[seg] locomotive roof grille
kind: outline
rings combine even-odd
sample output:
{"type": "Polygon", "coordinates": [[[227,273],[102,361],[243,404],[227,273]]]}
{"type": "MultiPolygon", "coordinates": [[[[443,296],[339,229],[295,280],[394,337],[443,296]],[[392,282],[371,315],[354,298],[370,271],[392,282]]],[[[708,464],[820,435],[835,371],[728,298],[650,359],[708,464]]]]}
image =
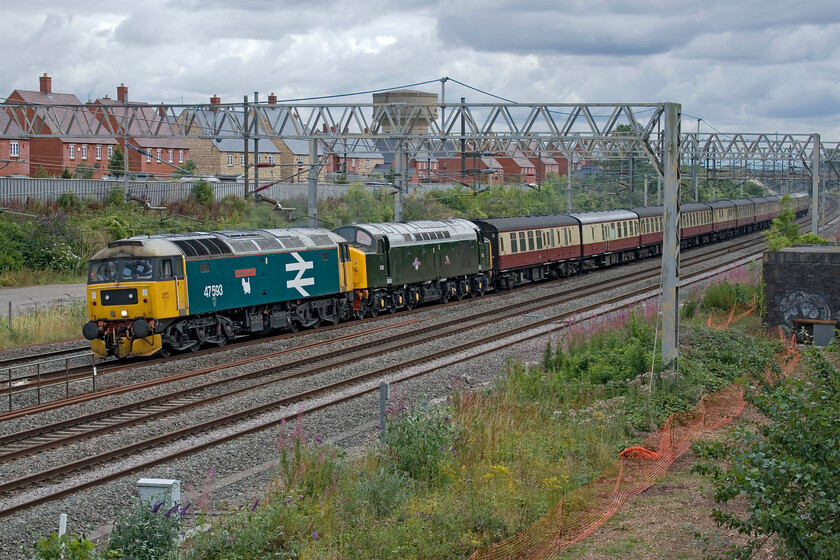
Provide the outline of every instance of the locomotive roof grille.
{"type": "Polygon", "coordinates": [[[325,235],[311,235],[310,239],[315,245],[319,247],[326,246],[330,247],[336,245],[329,236],[325,235]]]}
{"type": "Polygon", "coordinates": [[[119,240],[117,241],[113,241],[108,243],[108,247],[114,248],[117,247],[132,246],[139,247],[143,246],[143,242],[139,240],[119,240]]]}

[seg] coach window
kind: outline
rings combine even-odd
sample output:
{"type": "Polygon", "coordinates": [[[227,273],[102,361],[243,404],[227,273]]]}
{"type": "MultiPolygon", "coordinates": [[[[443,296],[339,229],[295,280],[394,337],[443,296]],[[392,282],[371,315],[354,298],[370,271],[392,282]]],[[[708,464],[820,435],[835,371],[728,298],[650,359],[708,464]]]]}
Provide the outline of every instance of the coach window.
{"type": "Polygon", "coordinates": [[[500,249],[500,253],[505,253],[505,244],[504,237],[500,236],[499,237],[500,249]]]}
{"type": "Polygon", "coordinates": [[[533,231],[529,231],[527,232],[528,244],[528,250],[531,251],[535,250],[534,236],[534,232],[533,231]]]}
{"type": "Polygon", "coordinates": [[[511,233],[510,235],[511,251],[512,253],[516,253],[518,252],[518,248],[517,239],[516,233],[511,233]]]}
{"type": "Polygon", "coordinates": [[[519,234],[519,243],[520,251],[523,252],[527,251],[526,239],[526,235],[524,231],[520,231],[519,234]]]}
{"type": "Polygon", "coordinates": [[[551,248],[556,247],[555,236],[555,231],[552,229],[549,234],[550,242],[550,246],[553,247],[551,248]]]}
{"type": "Polygon", "coordinates": [[[542,249],[543,245],[543,235],[542,231],[537,231],[536,234],[536,249],[538,250],[542,249]]]}

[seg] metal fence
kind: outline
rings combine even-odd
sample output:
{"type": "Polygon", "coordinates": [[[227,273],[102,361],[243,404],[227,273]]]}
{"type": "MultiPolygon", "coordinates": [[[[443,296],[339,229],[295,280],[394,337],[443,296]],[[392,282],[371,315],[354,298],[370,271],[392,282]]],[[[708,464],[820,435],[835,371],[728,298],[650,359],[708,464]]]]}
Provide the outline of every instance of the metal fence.
{"type": "MultiPolygon", "coordinates": [[[[55,202],[62,194],[71,193],[84,200],[89,199],[103,202],[111,191],[115,189],[123,193],[126,189],[130,194],[148,201],[151,206],[161,206],[169,202],[175,202],[189,197],[195,183],[191,182],[115,181],[68,179],[44,179],[0,177],[0,204],[8,204],[12,202],[24,203],[28,200],[37,200],[45,202],[55,202]]],[[[308,183],[279,183],[261,191],[262,194],[276,200],[288,200],[298,198],[308,198],[308,183]]],[[[244,197],[244,182],[213,182],[212,185],[217,202],[228,196],[244,197]]],[[[318,199],[336,198],[345,194],[352,183],[342,184],[318,183],[318,199]]],[[[430,184],[409,186],[410,192],[449,188],[449,185],[430,184]]]]}

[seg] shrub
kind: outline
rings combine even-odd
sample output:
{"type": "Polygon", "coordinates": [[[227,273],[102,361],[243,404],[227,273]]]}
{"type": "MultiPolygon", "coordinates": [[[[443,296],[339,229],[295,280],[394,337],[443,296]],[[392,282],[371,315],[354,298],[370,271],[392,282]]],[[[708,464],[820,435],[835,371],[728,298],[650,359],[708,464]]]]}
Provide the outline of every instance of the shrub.
{"type": "Polygon", "coordinates": [[[385,438],[386,448],[385,453],[396,471],[405,473],[414,480],[433,484],[441,481],[444,477],[444,467],[452,456],[454,436],[454,429],[446,412],[438,409],[421,408],[409,411],[397,411],[388,416],[385,438]]]}
{"type": "Polygon", "coordinates": [[[53,533],[46,537],[39,540],[33,545],[34,551],[34,558],[38,560],[96,560],[97,556],[94,547],[94,543],[88,540],[83,536],[78,536],[71,532],[68,532],[61,536],[56,533],[53,533]]]}
{"type": "Polygon", "coordinates": [[[57,205],[66,210],[76,212],[81,211],[83,206],[79,197],[74,192],[64,192],[57,198],[57,205]]]}
{"type": "Polygon", "coordinates": [[[363,473],[354,486],[355,504],[362,504],[378,517],[385,517],[402,504],[411,494],[410,481],[400,472],[395,472],[383,466],[370,472],[363,473]]]}
{"type": "Polygon", "coordinates": [[[693,469],[713,480],[716,503],[725,504],[740,496],[749,497],[746,515],[742,517],[716,508],[712,516],[718,524],[748,536],[745,544],[727,546],[724,558],[750,558],[769,537],[777,537],[784,558],[834,559],[840,557],[840,372],[830,364],[818,350],[810,355],[812,376],[808,378],[787,378],[773,386],[761,376],[754,376],[747,398],[769,422],[737,428],[730,442],[701,442],[695,446],[700,459],[693,469]]]}
{"type": "Polygon", "coordinates": [[[215,193],[211,184],[202,180],[195,183],[192,189],[192,196],[200,203],[206,206],[212,205],[215,201],[215,193]]]}
{"type": "Polygon", "coordinates": [[[177,552],[178,538],[185,510],[176,505],[169,509],[163,509],[163,502],[158,502],[152,506],[146,502],[138,499],[130,512],[116,520],[113,530],[110,534],[108,544],[109,555],[114,556],[116,552],[123,558],[129,558],[133,560],[164,560],[175,557],[177,552]]]}

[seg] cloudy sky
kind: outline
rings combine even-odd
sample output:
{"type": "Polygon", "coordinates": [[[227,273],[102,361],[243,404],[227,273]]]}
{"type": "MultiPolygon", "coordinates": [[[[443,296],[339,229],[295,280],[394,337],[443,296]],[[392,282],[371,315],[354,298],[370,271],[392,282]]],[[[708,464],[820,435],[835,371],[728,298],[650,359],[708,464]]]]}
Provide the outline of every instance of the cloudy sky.
{"type": "MultiPolygon", "coordinates": [[[[701,131],[821,133],[825,140],[840,141],[840,2],[836,0],[506,0],[409,0],[107,0],[3,0],[0,4],[0,48],[5,54],[0,70],[0,98],[16,89],[37,90],[39,75],[50,74],[54,92],[75,93],[82,101],[115,94],[117,85],[126,83],[131,100],[171,103],[207,103],[215,93],[225,102],[238,102],[258,91],[263,101],[271,91],[284,100],[368,91],[426,82],[447,76],[475,89],[447,82],[446,101],[491,102],[496,100],[478,90],[515,102],[678,102],[691,121],[684,121],[683,130],[696,130],[696,118],[702,118],[701,131]]],[[[335,100],[368,103],[368,94],[335,100]]],[[[439,93],[440,81],[416,88],[439,93]]]]}

